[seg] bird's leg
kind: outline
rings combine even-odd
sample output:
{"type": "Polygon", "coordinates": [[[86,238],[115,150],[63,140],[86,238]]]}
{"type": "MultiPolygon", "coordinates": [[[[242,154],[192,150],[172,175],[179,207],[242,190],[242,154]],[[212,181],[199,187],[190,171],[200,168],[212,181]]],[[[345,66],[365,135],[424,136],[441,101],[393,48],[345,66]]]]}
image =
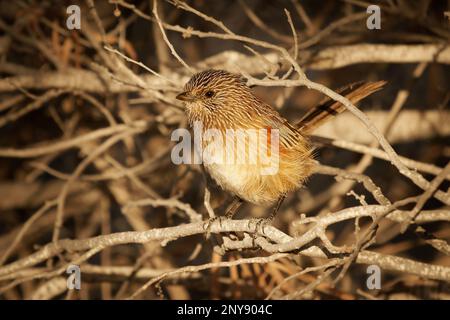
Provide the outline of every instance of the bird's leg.
{"type": "Polygon", "coordinates": [[[226,212],[225,217],[228,219],[232,219],[236,212],[239,208],[242,205],[243,201],[242,199],[236,196],[235,196],[232,203],[231,204],[228,208],[226,212]]]}
{"type": "MultiPolygon", "coordinates": [[[[225,218],[228,219],[232,219],[238,208],[242,205],[243,201],[243,200],[236,196],[235,196],[232,203],[230,205],[227,210],[225,214],[225,218]]],[[[209,238],[211,225],[214,221],[219,220],[221,221],[223,217],[221,216],[216,216],[211,218],[207,221],[207,222],[204,228],[206,231],[206,238],[209,238]]]]}
{"type": "Polygon", "coordinates": [[[286,197],[286,194],[282,194],[278,199],[276,204],[270,216],[262,219],[256,219],[258,220],[256,223],[255,230],[257,231],[262,225],[262,233],[264,233],[264,229],[263,231],[264,226],[271,223],[274,219],[277,213],[283,202],[286,197]]]}
{"type": "Polygon", "coordinates": [[[275,217],[282,204],[286,197],[286,194],[282,194],[278,199],[275,207],[271,214],[267,219],[267,220],[272,221],[275,217]]]}

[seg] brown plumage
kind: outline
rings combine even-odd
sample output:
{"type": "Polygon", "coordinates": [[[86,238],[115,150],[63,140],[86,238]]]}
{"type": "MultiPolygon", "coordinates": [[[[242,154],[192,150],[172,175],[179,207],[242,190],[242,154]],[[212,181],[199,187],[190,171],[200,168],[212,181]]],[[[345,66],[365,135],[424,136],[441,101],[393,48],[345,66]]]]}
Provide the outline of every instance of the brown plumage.
{"type": "MultiPolygon", "coordinates": [[[[315,129],[332,117],[346,110],[344,105],[329,98],[326,98],[304,115],[296,125],[297,128],[302,132],[306,134],[311,133],[315,129]]],[[[358,102],[373,93],[382,89],[382,88],[386,83],[386,81],[379,81],[375,82],[359,82],[348,85],[340,89],[336,90],[336,92],[344,96],[354,104],[358,102]]]]}
{"type": "MultiPolygon", "coordinates": [[[[339,104],[329,100],[325,101],[309,112],[301,119],[297,126],[293,126],[276,111],[263,101],[254,95],[241,76],[221,70],[208,70],[195,74],[185,85],[183,93],[179,94],[177,98],[186,102],[186,113],[191,126],[197,121],[202,123],[204,132],[208,129],[218,129],[224,137],[227,129],[247,129],[266,130],[267,136],[271,136],[272,130],[277,129],[279,134],[277,141],[273,141],[268,137],[266,147],[259,147],[261,152],[268,152],[273,143],[278,141],[279,151],[274,157],[278,165],[278,170],[273,174],[261,174],[262,162],[250,163],[204,163],[205,168],[215,181],[224,189],[241,199],[260,205],[268,205],[278,201],[277,209],[286,193],[298,189],[311,173],[313,164],[312,149],[306,136],[318,125],[331,115],[341,112],[346,108],[339,104]]],[[[380,89],[385,82],[376,82],[356,85],[354,89],[348,88],[341,90],[353,103],[380,89]]],[[[222,145],[214,145],[215,141],[203,141],[203,148],[208,147],[212,156],[222,159],[225,152],[222,145]]],[[[245,154],[237,156],[250,157],[252,151],[246,150],[245,154]]],[[[248,148],[248,140],[244,141],[248,148]]]]}

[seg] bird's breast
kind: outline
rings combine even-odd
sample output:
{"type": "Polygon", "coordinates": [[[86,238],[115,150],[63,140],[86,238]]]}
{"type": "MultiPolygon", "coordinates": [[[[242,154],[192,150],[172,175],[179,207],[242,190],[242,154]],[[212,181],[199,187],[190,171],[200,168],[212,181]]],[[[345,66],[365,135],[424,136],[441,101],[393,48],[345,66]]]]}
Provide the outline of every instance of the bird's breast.
{"type": "Polygon", "coordinates": [[[204,166],[210,175],[223,189],[236,195],[242,199],[259,205],[269,204],[275,201],[282,192],[278,187],[269,181],[277,178],[279,174],[279,157],[278,152],[267,153],[267,146],[260,143],[258,139],[251,140],[247,135],[244,139],[239,133],[234,133],[235,135],[230,138],[220,134],[213,138],[207,134],[203,136],[202,148],[197,148],[197,152],[202,155],[202,159],[204,166]]]}

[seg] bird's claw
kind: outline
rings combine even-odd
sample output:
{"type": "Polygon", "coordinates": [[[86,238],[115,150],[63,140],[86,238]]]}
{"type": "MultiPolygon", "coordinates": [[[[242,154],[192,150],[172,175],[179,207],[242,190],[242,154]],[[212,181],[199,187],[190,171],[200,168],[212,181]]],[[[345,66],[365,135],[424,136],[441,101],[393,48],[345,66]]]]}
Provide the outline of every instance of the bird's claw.
{"type": "MultiPolygon", "coordinates": [[[[248,225],[249,229],[253,222],[255,226],[254,231],[255,232],[251,234],[251,238],[253,239],[253,243],[255,241],[258,235],[259,231],[260,231],[261,234],[264,234],[264,227],[268,225],[270,225],[273,220],[272,218],[253,218],[249,220],[248,225]]],[[[252,244],[255,246],[255,243],[252,244]]]]}
{"type": "Polygon", "coordinates": [[[248,225],[249,229],[254,222],[255,228],[255,233],[259,231],[260,230],[264,235],[264,228],[266,225],[270,225],[272,223],[273,219],[269,218],[253,218],[249,220],[248,225]]]}
{"type": "Polygon", "coordinates": [[[207,239],[210,237],[211,231],[211,227],[214,222],[218,220],[219,220],[220,227],[221,226],[222,226],[221,224],[224,217],[220,216],[214,216],[216,217],[209,218],[207,222],[203,225],[205,226],[203,227],[206,232],[205,234],[205,238],[207,239]]]}

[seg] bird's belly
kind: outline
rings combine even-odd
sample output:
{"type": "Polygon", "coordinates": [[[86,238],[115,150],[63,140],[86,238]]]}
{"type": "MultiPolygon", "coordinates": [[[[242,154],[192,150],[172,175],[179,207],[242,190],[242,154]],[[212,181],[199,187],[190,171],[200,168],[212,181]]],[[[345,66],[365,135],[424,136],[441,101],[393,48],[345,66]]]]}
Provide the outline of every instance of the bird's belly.
{"type": "Polygon", "coordinates": [[[245,155],[237,153],[230,157],[235,160],[227,161],[226,148],[222,145],[214,143],[210,143],[206,148],[202,150],[202,159],[205,168],[210,175],[217,183],[223,189],[236,195],[242,199],[257,204],[267,204],[276,200],[277,196],[268,196],[266,180],[261,165],[257,163],[248,161],[248,154],[245,155]]]}
{"type": "Polygon", "coordinates": [[[261,178],[255,168],[250,165],[234,164],[205,164],[206,169],[210,175],[217,183],[220,186],[225,190],[235,194],[242,199],[254,203],[260,203],[261,188],[254,189],[255,182],[261,180],[261,178]]]}

